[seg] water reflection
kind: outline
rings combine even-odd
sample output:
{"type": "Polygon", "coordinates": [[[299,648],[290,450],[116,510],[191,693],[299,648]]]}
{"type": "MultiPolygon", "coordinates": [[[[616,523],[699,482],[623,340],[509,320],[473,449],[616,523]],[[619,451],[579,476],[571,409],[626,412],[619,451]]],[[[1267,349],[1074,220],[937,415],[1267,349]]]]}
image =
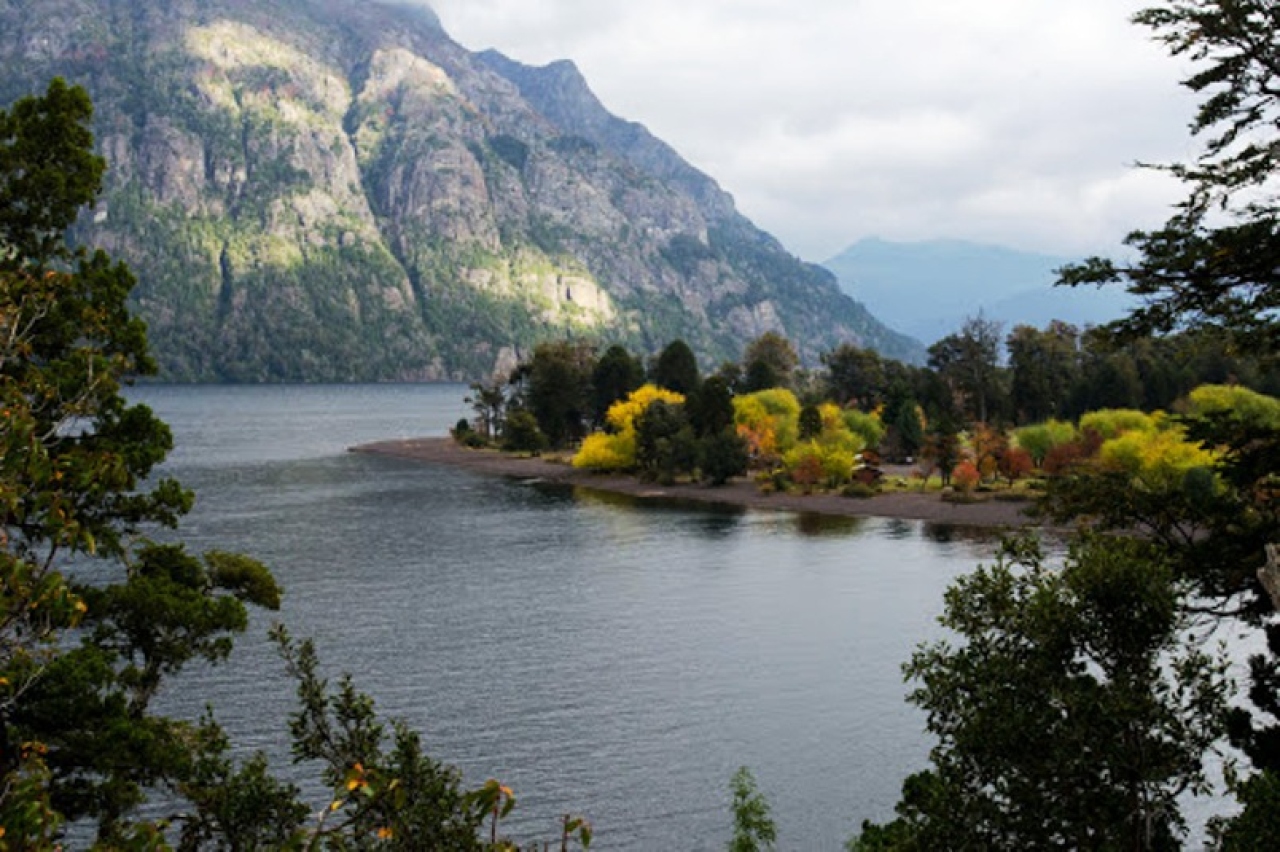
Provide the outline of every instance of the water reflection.
{"type": "Polygon", "coordinates": [[[797,532],[806,537],[844,537],[856,535],[866,526],[866,518],[846,516],[830,515],[814,513],[800,513],[795,516],[797,532]]]}
{"type": "Polygon", "coordinates": [[[623,517],[636,517],[637,510],[678,520],[681,532],[697,534],[712,540],[727,538],[737,531],[747,513],[746,509],[731,504],[707,502],[667,496],[640,496],[601,490],[579,486],[546,486],[557,488],[570,495],[577,504],[584,507],[611,509],[623,517]]]}
{"type": "Polygon", "coordinates": [[[923,536],[928,540],[941,544],[965,543],[989,545],[998,544],[1006,533],[999,529],[961,525],[947,523],[925,522],[921,529],[923,536]]]}
{"type": "Polygon", "coordinates": [[[888,539],[901,541],[915,537],[917,524],[902,519],[892,518],[884,522],[884,533],[888,539]]]}

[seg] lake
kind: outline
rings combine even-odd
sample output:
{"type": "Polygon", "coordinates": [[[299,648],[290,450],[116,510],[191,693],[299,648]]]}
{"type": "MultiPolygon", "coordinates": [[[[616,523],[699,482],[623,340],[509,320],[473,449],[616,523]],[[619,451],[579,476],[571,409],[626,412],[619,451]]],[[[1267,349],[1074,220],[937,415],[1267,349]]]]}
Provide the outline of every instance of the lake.
{"type": "Polygon", "coordinates": [[[890,817],[903,776],[923,766],[928,751],[920,714],[905,704],[900,668],[916,644],[941,633],[935,622],[947,582],[989,557],[995,544],[985,535],[916,522],[847,519],[642,503],[601,493],[548,488],[407,461],[345,452],[354,443],[442,433],[467,412],[464,385],[355,385],[351,386],[144,386],[129,391],[171,423],[178,445],[164,468],[197,492],[197,503],[181,534],[195,548],[245,551],[270,565],[287,592],[281,613],[257,614],[228,665],[189,672],[163,696],[164,710],[195,715],[209,702],[240,748],[266,750],[281,776],[315,777],[289,763],[287,729],[293,689],[264,634],[277,618],[298,638],[314,637],[327,673],[349,672],[386,715],[403,718],[423,733],[429,754],[460,766],[472,787],[493,776],[513,788],[520,803],[507,827],[517,840],[553,839],[561,813],[585,813],[596,828],[595,848],[610,850],[721,850],[730,836],[729,779],[739,765],[749,766],[774,809],[781,849],[838,850],[865,818],[890,817]]]}

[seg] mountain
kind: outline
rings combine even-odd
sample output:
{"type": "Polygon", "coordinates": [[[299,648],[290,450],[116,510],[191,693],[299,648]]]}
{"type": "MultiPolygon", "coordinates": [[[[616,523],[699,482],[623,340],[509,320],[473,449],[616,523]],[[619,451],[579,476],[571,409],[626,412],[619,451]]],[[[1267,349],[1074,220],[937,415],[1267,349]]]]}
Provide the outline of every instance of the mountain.
{"type": "Polygon", "coordinates": [[[737,212],[731,197],[641,126],[610,115],[568,61],[534,69],[492,52],[473,54],[450,39],[435,16],[423,8],[356,0],[0,0],[0,103],[42,90],[55,74],[87,87],[96,103],[95,133],[110,167],[102,202],[75,227],[74,240],[103,247],[129,262],[140,279],[135,295],[165,377],[183,381],[471,379],[510,367],[540,339],[567,337],[620,343],[650,353],[676,337],[685,339],[708,365],[739,356],[744,343],[771,329],[791,338],[807,362],[844,341],[873,347],[892,357],[919,360],[920,344],[888,329],[841,291],[829,271],[801,262],[737,212]]]}
{"type": "Polygon", "coordinates": [[[1082,259],[1053,256],[970,242],[945,240],[901,243],[869,238],[857,242],[822,265],[836,275],[845,291],[887,324],[929,344],[959,329],[965,319],[978,314],[1005,323],[1006,332],[1019,323],[1041,328],[1054,318],[1080,326],[1097,325],[1122,316],[1133,303],[1121,290],[1054,287],[1057,269],[1082,259]]]}

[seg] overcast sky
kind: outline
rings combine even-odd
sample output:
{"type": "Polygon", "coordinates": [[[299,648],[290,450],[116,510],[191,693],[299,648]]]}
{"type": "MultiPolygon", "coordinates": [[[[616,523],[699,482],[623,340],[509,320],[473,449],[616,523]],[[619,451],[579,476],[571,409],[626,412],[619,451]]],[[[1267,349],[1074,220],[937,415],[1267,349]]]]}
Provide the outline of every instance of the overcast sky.
{"type": "Polygon", "coordinates": [[[1159,224],[1180,192],[1161,175],[1133,168],[1135,161],[1168,161],[1195,151],[1187,130],[1195,102],[1177,83],[1186,70],[1127,19],[1147,3],[1130,0],[429,0],[448,32],[470,50],[493,48],[530,65],[571,58],[612,113],[641,123],[735,196],[739,210],[806,260],[823,261],[864,236],[901,240],[962,238],[1064,255],[1113,251],[1127,230],[1159,224]]]}

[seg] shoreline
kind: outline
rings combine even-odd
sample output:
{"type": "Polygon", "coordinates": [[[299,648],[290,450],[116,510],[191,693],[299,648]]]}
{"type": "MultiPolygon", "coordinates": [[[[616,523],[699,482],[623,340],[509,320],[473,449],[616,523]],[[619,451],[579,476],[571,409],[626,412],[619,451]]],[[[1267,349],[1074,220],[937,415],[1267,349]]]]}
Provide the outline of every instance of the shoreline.
{"type": "Polygon", "coordinates": [[[1041,526],[1024,513],[1030,503],[990,500],[972,503],[944,502],[937,493],[898,492],[852,499],[838,494],[761,493],[753,481],[738,478],[723,486],[682,483],[666,486],[642,482],[634,477],[581,470],[543,457],[515,457],[496,450],[465,448],[447,436],[373,442],[349,448],[349,452],[385,456],[457,468],[485,475],[539,481],[632,496],[643,500],[688,501],[755,510],[767,510],[849,517],[878,517],[993,529],[1041,526]]]}

